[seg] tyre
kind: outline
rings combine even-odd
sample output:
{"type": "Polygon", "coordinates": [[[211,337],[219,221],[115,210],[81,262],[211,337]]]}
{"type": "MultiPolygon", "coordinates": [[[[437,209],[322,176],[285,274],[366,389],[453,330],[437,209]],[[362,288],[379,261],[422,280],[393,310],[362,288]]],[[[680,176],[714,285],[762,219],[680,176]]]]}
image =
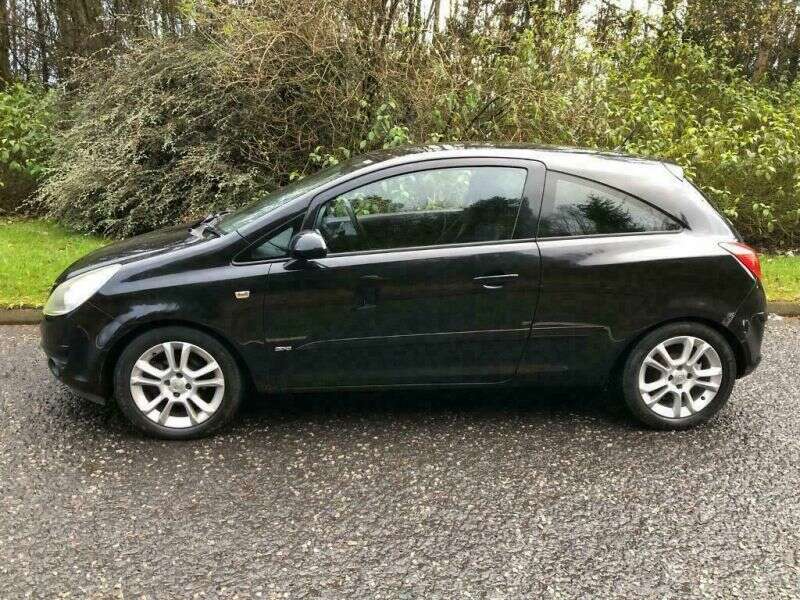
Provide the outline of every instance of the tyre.
{"type": "Polygon", "coordinates": [[[626,404],[635,417],[650,427],[667,430],[676,430],[689,428],[707,420],[723,407],[731,394],[736,374],[736,362],[734,353],[727,341],[719,332],[705,325],[691,322],[678,322],[661,327],[650,333],[637,343],[628,356],[622,374],[622,390],[626,404]]]}
{"type": "Polygon", "coordinates": [[[239,367],[230,352],[216,338],[191,328],[170,326],[152,330],[137,337],[124,349],[116,364],[114,376],[115,396],[120,409],[133,424],[148,435],[164,439],[191,439],[206,436],[216,431],[230,421],[240,406],[242,394],[242,377],[239,367]]]}

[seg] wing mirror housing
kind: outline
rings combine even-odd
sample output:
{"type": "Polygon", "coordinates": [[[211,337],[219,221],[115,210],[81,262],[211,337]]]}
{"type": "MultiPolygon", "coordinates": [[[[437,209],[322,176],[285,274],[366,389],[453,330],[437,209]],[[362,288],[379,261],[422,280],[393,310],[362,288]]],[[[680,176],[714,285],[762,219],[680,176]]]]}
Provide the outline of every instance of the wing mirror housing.
{"type": "Polygon", "coordinates": [[[312,230],[304,230],[297,233],[292,239],[290,243],[290,254],[292,258],[301,261],[307,261],[324,258],[328,252],[327,244],[322,236],[318,231],[312,230]]]}

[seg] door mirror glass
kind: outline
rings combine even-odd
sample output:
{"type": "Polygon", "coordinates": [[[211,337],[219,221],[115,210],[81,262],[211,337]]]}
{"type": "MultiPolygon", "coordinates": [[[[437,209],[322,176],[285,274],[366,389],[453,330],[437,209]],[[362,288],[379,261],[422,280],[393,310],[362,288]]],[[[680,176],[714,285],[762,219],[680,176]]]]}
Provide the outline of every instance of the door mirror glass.
{"type": "Polygon", "coordinates": [[[327,255],[328,249],[325,241],[318,231],[310,230],[304,230],[295,235],[292,240],[290,246],[290,253],[293,258],[300,260],[311,260],[323,258],[327,255]]]}

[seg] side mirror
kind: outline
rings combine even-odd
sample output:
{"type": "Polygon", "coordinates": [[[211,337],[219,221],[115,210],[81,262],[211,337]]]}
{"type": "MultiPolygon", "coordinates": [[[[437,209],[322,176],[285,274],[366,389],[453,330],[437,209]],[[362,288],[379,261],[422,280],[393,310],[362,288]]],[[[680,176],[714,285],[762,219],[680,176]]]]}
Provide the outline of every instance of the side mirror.
{"type": "Polygon", "coordinates": [[[298,260],[305,261],[323,258],[327,255],[328,249],[325,240],[319,232],[312,230],[304,230],[297,233],[292,239],[290,243],[290,253],[291,257],[298,260]]]}

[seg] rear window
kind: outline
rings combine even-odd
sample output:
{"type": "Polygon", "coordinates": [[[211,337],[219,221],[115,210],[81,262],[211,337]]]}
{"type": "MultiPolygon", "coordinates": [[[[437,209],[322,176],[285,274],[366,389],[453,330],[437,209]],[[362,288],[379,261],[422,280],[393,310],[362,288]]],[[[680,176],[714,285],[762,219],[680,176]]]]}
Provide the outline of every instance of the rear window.
{"type": "Polygon", "coordinates": [[[632,196],[590,180],[554,172],[548,174],[543,213],[539,228],[539,237],[557,237],[648,232],[659,232],[681,230],[681,225],[670,216],[654,207],[632,196]]]}

